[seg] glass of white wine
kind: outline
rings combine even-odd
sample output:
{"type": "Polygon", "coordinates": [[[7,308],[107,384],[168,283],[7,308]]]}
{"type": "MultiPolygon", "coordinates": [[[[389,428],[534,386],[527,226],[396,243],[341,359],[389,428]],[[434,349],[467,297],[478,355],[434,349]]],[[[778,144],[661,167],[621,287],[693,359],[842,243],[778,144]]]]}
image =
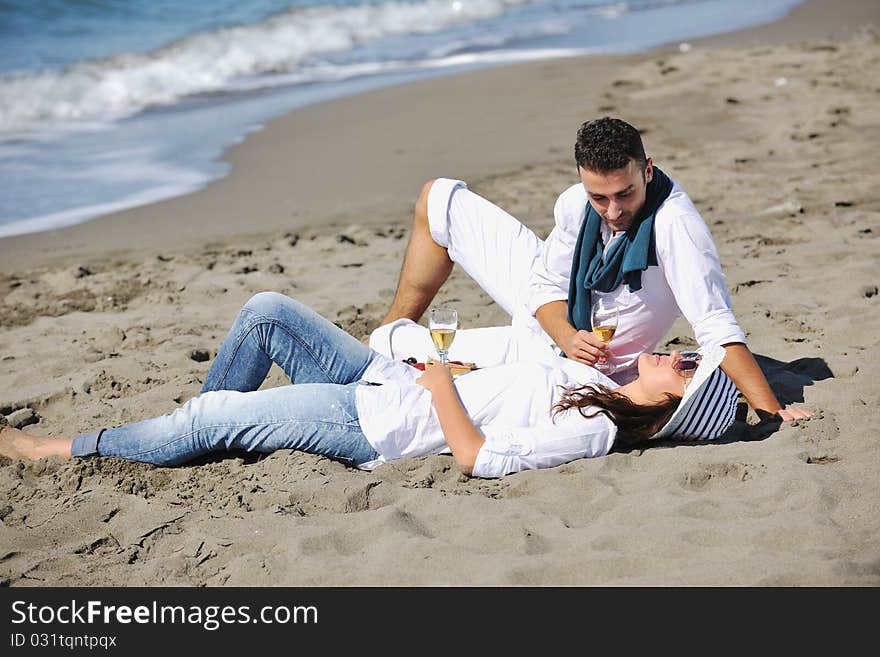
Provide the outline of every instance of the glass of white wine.
{"type": "MultiPolygon", "coordinates": [[[[593,334],[606,344],[610,343],[617,329],[619,321],[619,309],[615,299],[595,293],[592,293],[591,322],[593,334]]],[[[607,375],[614,372],[616,368],[612,363],[607,360],[603,362],[597,361],[593,367],[607,375]]]]}
{"type": "Polygon", "coordinates": [[[455,336],[458,326],[458,314],[456,310],[447,308],[434,308],[430,310],[429,319],[429,327],[432,339],[436,348],[442,364],[445,366],[448,361],[448,353],[455,336]]]}

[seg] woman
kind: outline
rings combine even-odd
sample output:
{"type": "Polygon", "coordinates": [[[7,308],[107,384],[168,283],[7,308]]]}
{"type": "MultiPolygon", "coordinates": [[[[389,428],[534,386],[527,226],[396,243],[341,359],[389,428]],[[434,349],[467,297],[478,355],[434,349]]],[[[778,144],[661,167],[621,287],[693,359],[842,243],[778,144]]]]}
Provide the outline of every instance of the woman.
{"type": "Polygon", "coordinates": [[[65,439],[32,436],[8,427],[0,427],[0,454],[12,458],[114,456],[161,465],[176,465],[210,452],[231,449],[265,452],[288,448],[319,454],[368,470],[392,459],[450,452],[465,473],[490,478],[525,469],[552,467],[574,459],[606,455],[615,442],[634,443],[669,435],[712,439],[733,423],[737,392],[719,367],[724,348],[685,358],[675,352],[670,356],[643,354],[639,361],[639,378],[621,387],[591,367],[562,358],[546,362],[523,362],[476,370],[454,380],[448,369],[438,366],[420,370],[377,353],[302,304],[278,293],[258,293],[242,308],[207,375],[201,394],[168,415],[65,439]],[[293,385],[258,391],[273,362],[285,370],[293,385]]]}

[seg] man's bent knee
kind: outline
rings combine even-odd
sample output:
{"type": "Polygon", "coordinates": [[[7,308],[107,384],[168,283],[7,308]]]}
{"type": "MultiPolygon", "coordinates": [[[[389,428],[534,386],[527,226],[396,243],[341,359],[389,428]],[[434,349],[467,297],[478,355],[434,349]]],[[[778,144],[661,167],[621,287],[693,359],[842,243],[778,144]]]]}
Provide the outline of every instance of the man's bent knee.
{"type": "Polygon", "coordinates": [[[415,215],[416,220],[427,220],[428,204],[428,198],[432,187],[435,182],[435,179],[431,179],[424,184],[416,202],[415,215]]]}
{"type": "Polygon", "coordinates": [[[436,179],[431,179],[424,183],[419,196],[419,202],[427,203],[428,196],[432,187],[436,181],[436,179]]]}

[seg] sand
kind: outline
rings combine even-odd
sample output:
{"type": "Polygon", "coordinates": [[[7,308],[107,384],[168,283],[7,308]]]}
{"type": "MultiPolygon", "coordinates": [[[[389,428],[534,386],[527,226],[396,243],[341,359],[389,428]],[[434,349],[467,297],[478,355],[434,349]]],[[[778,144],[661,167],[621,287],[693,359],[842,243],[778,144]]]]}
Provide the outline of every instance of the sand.
{"type": "MultiPolygon", "coordinates": [[[[0,240],[0,413],[33,433],[59,437],[166,413],[196,394],[218,346],[240,306],[256,291],[274,290],[296,297],[360,337],[377,325],[392,296],[415,197],[423,181],[436,176],[461,177],[544,236],[550,231],[555,195],[577,180],[570,151],[579,122],[607,112],[642,128],[649,156],[687,189],[713,232],[726,273],[735,312],[778,397],[814,410],[814,418],[779,427],[763,425],[744,406],[732,431],[718,442],[694,445],[671,442],[493,480],[468,479],[444,456],[397,461],[368,474],[316,456],[285,450],[266,456],[228,454],[172,469],[108,459],[0,463],[0,584],[12,586],[535,585],[875,586],[880,583],[880,511],[878,421],[880,174],[872,163],[880,141],[880,43],[875,2],[812,2],[771,26],[636,55],[529,63],[404,85],[298,111],[272,122],[229,153],[233,174],[196,194],[102,218],[70,229],[0,240]]],[[[507,321],[502,311],[457,269],[437,300],[457,306],[465,326],[487,326],[507,321]]],[[[690,328],[680,321],[658,348],[692,344],[690,328]]],[[[274,369],[265,385],[285,383],[274,369]]]]}

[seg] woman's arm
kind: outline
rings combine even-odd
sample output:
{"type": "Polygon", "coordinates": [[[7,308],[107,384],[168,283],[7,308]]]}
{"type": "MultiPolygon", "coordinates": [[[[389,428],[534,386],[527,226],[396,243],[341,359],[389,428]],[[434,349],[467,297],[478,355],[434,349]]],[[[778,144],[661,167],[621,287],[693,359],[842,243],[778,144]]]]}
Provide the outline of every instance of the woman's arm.
{"type": "Polygon", "coordinates": [[[445,438],[459,467],[468,475],[472,473],[477,456],[484,442],[484,438],[474,425],[460,401],[454,387],[451,373],[448,367],[436,365],[427,368],[417,382],[431,392],[432,400],[445,438]]]}

